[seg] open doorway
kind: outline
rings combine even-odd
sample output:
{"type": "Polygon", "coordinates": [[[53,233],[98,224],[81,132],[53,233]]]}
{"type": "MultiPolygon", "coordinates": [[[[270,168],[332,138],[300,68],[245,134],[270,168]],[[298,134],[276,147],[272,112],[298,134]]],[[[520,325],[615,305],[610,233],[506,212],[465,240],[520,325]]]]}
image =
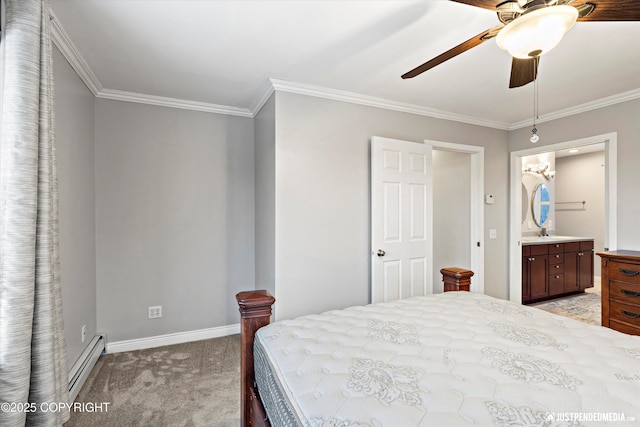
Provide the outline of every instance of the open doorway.
{"type": "MultiPolygon", "coordinates": [[[[484,153],[484,147],[429,140],[423,142],[433,147],[434,175],[434,222],[439,224],[438,229],[433,229],[433,248],[434,266],[467,266],[475,273],[472,280],[471,292],[484,293],[484,153]]],[[[442,292],[442,277],[438,268],[434,268],[433,274],[434,292],[442,292]]]]}
{"type": "MultiPolygon", "coordinates": [[[[521,238],[523,234],[522,220],[523,216],[523,203],[517,202],[522,200],[523,193],[521,176],[524,165],[522,161],[524,157],[548,152],[565,150],[589,146],[600,143],[604,145],[604,226],[601,249],[612,250],[616,248],[617,242],[616,226],[617,210],[616,202],[617,198],[617,164],[616,160],[617,154],[617,133],[611,133],[582,139],[532,148],[511,153],[510,190],[511,197],[510,208],[510,272],[509,299],[516,302],[522,302],[522,257],[521,238]]],[[[578,200],[568,200],[573,203],[578,200]]],[[[599,263],[598,258],[594,262],[599,263]]]]}
{"type": "Polygon", "coordinates": [[[484,169],[484,148],[436,141],[426,141],[422,144],[372,136],[371,167],[371,245],[371,301],[375,302],[426,294],[442,291],[440,268],[458,266],[469,268],[475,272],[470,291],[484,294],[484,215],[482,202],[484,169]],[[459,238],[450,233],[438,234],[438,241],[433,237],[433,207],[434,195],[442,201],[438,207],[446,210],[440,215],[455,218],[452,227],[464,222],[459,238]],[[432,171],[435,166],[444,176],[436,193],[432,188],[432,171]],[[442,164],[434,164],[432,152],[440,153],[442,164]],[[444,198],[453,203],[444,208],[444,198]],[[464,177],[459,176],[463,171],[464,177]]]}

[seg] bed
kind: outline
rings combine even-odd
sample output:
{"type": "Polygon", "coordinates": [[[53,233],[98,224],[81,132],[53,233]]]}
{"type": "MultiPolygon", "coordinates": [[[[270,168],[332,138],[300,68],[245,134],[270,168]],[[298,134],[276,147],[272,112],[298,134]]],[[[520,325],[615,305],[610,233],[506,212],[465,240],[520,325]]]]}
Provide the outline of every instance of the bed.
{"type": "Polygon", "coordinates": [[[292,426],[333,427],[396,426],[523,426],[634,425],[640,423],[640,338],[547,313],[541,310],[478,294],[460,291],[374,304],[268,323],[274,298],[263,290],[237,294],[242,320],[242,426],[292,426]]]}

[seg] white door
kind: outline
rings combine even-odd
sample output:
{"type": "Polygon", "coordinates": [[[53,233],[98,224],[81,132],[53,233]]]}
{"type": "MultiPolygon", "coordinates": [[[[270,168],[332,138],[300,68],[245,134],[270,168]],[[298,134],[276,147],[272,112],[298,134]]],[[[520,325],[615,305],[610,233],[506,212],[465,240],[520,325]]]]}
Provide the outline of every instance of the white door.
{"type": "Polygon", "coordinates": [[[371,151],[372,245],[372,280],[371,299],[374,303],[424,295],[432,293],[432,180],[431,170],[432,158],[432,150],[431,145],[377,137],[373,137],[371,151]]]}

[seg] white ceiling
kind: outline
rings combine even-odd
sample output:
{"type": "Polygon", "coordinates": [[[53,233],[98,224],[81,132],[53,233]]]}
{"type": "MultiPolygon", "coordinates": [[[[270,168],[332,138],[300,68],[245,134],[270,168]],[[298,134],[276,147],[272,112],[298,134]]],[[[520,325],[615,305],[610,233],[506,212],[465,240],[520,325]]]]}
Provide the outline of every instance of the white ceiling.
{"type": "MultiPolygon", "coordinates": [[[[248,109],[271,78],[336,91],[343,91],[497,123],[508,127],[521,122],[530,122],[533,114],[533,84],[508,90],[511,57],[490,40],[413,79],[401,80],[402,74],[471,37],[499,23],[494,12],[445,0],[415,1],[327,1],[103,0],[51,0],[51,6],[58,21],[104,89],[248,109]]],[[[640,96],[640,22],[578,22],[555,49],[542,57],[539,69],[539,108],[541,119],[546,115],[604,99],[640,96]]]]}

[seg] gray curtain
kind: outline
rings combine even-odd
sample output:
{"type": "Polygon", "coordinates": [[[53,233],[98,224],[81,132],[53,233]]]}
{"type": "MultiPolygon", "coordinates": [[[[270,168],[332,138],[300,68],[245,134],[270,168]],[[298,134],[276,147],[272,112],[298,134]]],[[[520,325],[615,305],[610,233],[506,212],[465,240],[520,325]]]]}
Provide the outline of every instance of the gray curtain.
{"type": "Polygon", "coordinates": [[[4,54],[4,80],[2,98],[0,157],[0,426],[59,426],[69,418],[69,412],[58,404],[68,402],[68,382],[62,316],[61,291],[59,272],[57,175],[54,129],[52,66],[49,7],[47,0],[5,0],[5,26],[2,39],[4,54]]]}

